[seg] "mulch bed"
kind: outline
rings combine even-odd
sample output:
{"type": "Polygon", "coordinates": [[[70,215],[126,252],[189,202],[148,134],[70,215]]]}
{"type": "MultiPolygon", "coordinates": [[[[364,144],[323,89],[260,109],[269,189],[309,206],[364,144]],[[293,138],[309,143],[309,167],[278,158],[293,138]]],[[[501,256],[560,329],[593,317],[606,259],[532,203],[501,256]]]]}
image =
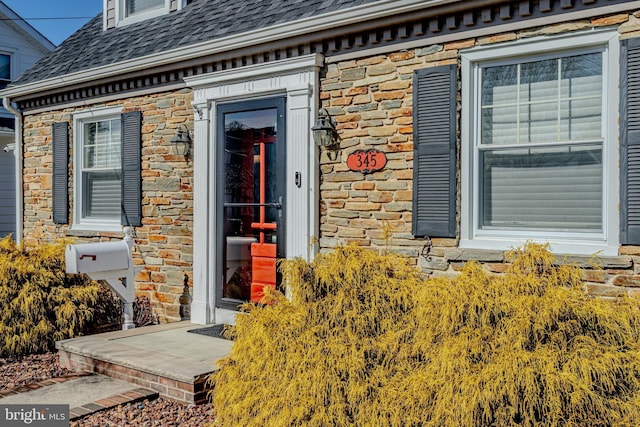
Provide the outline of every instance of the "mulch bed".
{"type": "Polygon", "coordinates": [[[44,354],[37,354],[20,357],[0,358],[0,390],[9,389],[34,383],[50,378],[61,377],[72,374],[70,371],[61,367],[58,362],[58,358],[56,353],[46,353],[44,354]]]}
{"type": "MultiPolygon", "coordinates": [[[[71,427],[84,427],[95,426],[105,427],[144,426],[169,426],[201,427],[213,423],[211,404],[201,405],[192,405],[160,398],[155,400],[139,402],[121,405],[104,411],[95,413],[70,423],[71,427]]],[[[62,377],[73,373],[59,366],[57,353],[47,353],[43,354],[32,355],[16,358],[0,358],[0,390],[9,389],[30,384],[50,378],[62,377]]]]}
{"type": "Polygon", "coordinates": [[[122,405],[108,410],[95,413],[70,423],[71,427],[108,427],[137,426],[180,427],[184,426],[193,427],[203,427],[213,423],[211,404],[201,405],[190,405],[173,401],[166,399],[160,398],[155,400],[122,405]]]}

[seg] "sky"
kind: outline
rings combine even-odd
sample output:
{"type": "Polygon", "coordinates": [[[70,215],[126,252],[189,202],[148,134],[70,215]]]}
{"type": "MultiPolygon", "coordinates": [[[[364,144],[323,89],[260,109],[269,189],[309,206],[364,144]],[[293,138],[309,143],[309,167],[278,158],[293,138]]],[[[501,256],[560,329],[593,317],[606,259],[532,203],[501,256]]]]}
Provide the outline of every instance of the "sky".
{"type": "Polygon", "coordinates": [[[58,45],[102,10],[103,0],[2,0],[5,4],[56,45],[58,45]]]}

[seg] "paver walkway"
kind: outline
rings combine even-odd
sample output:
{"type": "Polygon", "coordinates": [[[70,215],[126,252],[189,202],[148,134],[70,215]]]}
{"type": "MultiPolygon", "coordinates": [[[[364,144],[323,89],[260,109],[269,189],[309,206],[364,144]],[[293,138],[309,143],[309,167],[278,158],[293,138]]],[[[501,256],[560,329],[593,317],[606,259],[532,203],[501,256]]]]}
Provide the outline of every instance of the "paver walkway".
{"type": "Polygon", "coordinates": [[[83,374],[45,380],[37,383],[6,390],[0,391],[0,404],[32,404],[36,405],[59,404],[69,404],[71,420],[87,415],[94,412],[106,409],[122,404],[147,399],[154,399],[158,397],[158,392],[142,388],[136,385],[101,375],[83,374]]]}

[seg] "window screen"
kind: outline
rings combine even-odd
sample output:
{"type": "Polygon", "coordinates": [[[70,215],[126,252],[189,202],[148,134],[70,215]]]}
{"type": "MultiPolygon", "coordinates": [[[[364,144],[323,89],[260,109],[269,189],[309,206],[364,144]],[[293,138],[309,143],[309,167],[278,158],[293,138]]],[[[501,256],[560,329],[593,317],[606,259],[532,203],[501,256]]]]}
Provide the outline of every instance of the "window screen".
{"type": "Polygon", "coordinates": [[[560,230],[603,231],[603,140],[602,133],[603,76],[602,52],[510,64],[482,67],[477,150],[479,169],[480,227],[517,228],[560,230]]]}
{"type": "Polygon", "coordinates": [[[95,122],[85,122],[83,126],[83,163],[82,172],[83,198],[82,202],[84,218],[119,219],[121,210],[121,123],[120,118],[95,122]]]}

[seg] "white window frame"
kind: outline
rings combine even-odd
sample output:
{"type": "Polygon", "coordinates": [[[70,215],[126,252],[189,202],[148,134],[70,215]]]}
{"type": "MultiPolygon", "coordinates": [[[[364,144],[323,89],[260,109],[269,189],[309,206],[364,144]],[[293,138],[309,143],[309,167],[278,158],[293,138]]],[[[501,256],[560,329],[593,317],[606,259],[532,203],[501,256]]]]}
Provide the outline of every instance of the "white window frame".
{"type": "Polygon", "coordinates": [[[9,56],[10,64],[10,77],[6,84],[8,84],[14,81],[20,73],[18,67],[19,60],[18,55],[18,51],[11,48],[7,48],[6,46],[0,49],[0,54],[4,55],[9,56]]]}
{"type": "MultiPolygon", "coordinates": [[[[134,14],[130,16],[126,16],[126,4],[127,0],[116,0],[115,6],[116,26],[120,26],[127,25],[139,22],[158,16],[164,15],[170,13],[171,4],[172,0],[164,0],[164,6],[160,8],[134,14]]],[[[182,9],[184,1],[182,0],[177,0],[177,10],[182,9]]]]}
{"type": "Polygon", "coordinates": [[[8,84],[12,82],[14,78],[14,74],[15,74],[13,69],[14,67],[14,59],[12,54],[8,52],[0,51],[0,55],[7,56],[9,59],[9,75],[8,79],[5,79],[0,77],[0,81],[5,82],[8,84]]]}
{"type": "Polygon", "coordinates": [[[84,123],[97,121],[117,119],[120,120],[122,111],[121,107],[96,109],[79,113],[73,115],[73,181],[74,185],[73,198],[73,220],[72,229],[77,230],[104,231],[113,231],[118,232],[122,229],[120,216],[113,219],[92,219],[83,217],[83,202],[84,192],[82,176],[84,133],[84,123]]]}
{"type": "Polygon", "coordinates": [[[582,32],[563,35],[538,37],[512,42],[469,49],[461,54],[462,72],[461,159],[461,223],[460,248],[504,250],[520,246],[529,241],[549,243],[552,251],[559,253],[617,255],[619,246],[619,132],[618,128],[619,108],[619,41],[617,32],[606,30],[582,32]],[[603,231],[598,233],[574,232],[552,232],[510,229],[496,229],[484,230],[479,228],[480,196],[479,159],[477,146],[480,90],[479,83],[480,64],[499,62],[506,64],[525,58],[536,59],[556,53],[577,51],[597,47],[604,49],[603,58],[603,91],[602,114],[603,158],[603,231]]]}

